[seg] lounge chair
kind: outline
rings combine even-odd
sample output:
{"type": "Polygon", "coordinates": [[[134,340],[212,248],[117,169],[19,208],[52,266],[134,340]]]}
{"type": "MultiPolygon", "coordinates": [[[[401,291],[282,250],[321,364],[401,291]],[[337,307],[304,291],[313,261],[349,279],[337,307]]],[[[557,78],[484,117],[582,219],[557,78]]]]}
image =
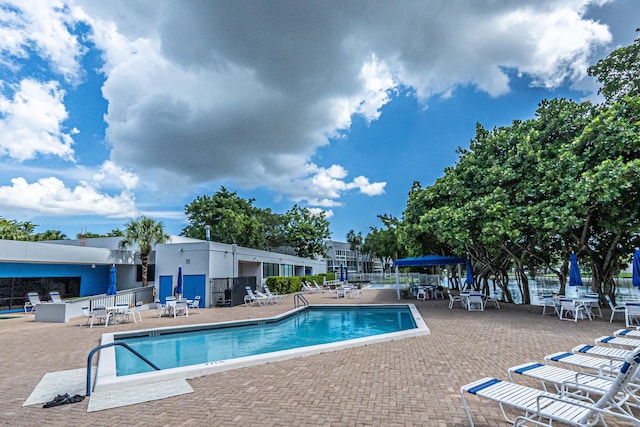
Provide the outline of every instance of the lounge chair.
{"type": "MultiPolygon", "coordinates": [[[[531,362],[508,368],[508,375],[511,382],[515,382],[516,374],[541,381],[541,387],[546,391],[557,393],[569,392],[574,393],[579,393],[586,398],[599,398],[607,392],[615,378],[614,376],[580,372],[556,366],[531,362]],[[553,391],[547,388],[548,384],[553,385],[553,391]]],[[[637,384],[630,382],[621,388],[621,392],[612,397],[609,409],[632,415],[629,405],[638,408],[640,402],[638,393],[640,388],[637,384]]]]}
{"type": "Polygon", "coordinates": [[[626,313],[626,309],[625,305],[614,305],[611,299],[608,295],[605,295],[605,298],[611,310],[610,324],[612,322],[616,313],[626,313]]]}
{"type": "Polygon", "coordinates": [[[578,354],[583,354],[617,360],[623,360],[627,357],[631,350],[627,350],[610,347],[606,347],[602,346],[581,344],[582,345],[577,346],[572,349],[572,352],[578,354]]]}
{"type": "Polygon", "coordinates": [[[263,288],[265,292],[265,293],[273,302],[278,303],[282,303],[283,301],[284,295],[280,295],[276,293],[271,292],[268,286],[264,284],[263,288]]]}
{"type": "Polygon", "coordinates": [[[640,330],[636,329],[619,329],[615,331],[614,331],[613,335],[618,336],[635,338],[640,339],[640,330]]]}
{"type": "Polygon", "coordinates": [[[460,392],[465,410],[472,427],[474,426],[469,406],[465,398],[466,392],[498,403],[504,418],[515,425],[535,424],[540,426],[544,425],[549,426],[555,421],[577,426],[590,425],[602,422],[606,425],[603,418],[606,415],[631,422],[635,425],[640,426],[640,421],[624,412],[615,412],[609,408],[620,409],[615,397],[620,393],[626,393],[627,386],[631,382],[637,371],[640,363],[640,348],[629,355],[625,360],[615,378],[597,401],[589,400],[583,397],[572,393],[563,388],[561,393],[552,393],[542,390],[494,378],[484,378],[461,387],[460,392]],[[524,412],[521,416],[514,420],[509,419],[504,410],[505,406],[524,412]]]}
{"type": "Polygon", "coordinates": [[[314,288],[316,292],[323,292],[326,290],[323,287],[319,286],[317,282],[314,279],[313,284],[313,288],[314,288]]]}
{"type": "Polygon", "coordinates": [[[570,320],[576,322],[579,318],[583,319],[586,315],[592,321],[590,312],[584,304],[585,303],[577,302],[569,298],[559,298],[560,311],[559,316],[561,320],[570,320]]]}
{"type": "Polygon", "coordinates": [[[640,340],[631,338],[611,336],[602,336],[595,340],[596,344],[620,348],[633,348],[640,347],[640,340]]]}
{"type": "Polygon", "coordinates": [[[197,310],[198,313],[200,313],[199,308],[200,301],[201,297],[199,296],[195,296],[194,300],[189,303],[188,304],[188,308],[191,310],[197,310]]]}
{"type": "Polygon", "coordinates": [[[269,303],[268,298],[269,297],[263,297],[255,294],[252,289],[248,286],[246,286],[245,289],[247,293],[248,294],[244,296],[244,301],[245,305],[252,305],[256,303],[261,306],[267,303],[269,303]]]}
{"type": "Polygon", "coordinates": [[[30,308],[31,312],[35,312],[37,304],[42,304],[42,303],[37,292],[28,292],[27,296],[29,300],[24,303],[24,309],[25,313],[27,313],[27,309],[30,308]]]}
{"type": "Polygon", "coordinates": [[[311,287],[308,283],[303,280],[302,282],[301,280],[302,291],[304,292],[315,293],[316,291],[316,289],[311,287]]]}
{"type": "Polygon", "coordinates": [[[63,302],[60,296],[59,292],[55,291],[51,291],[49,294],[51,299],[51,302],[58,303],[63,302]]]}
{"type": "Polygon", "coordinates": [[[109,322],[113,314],[105,308],[107,307],[95,307],[93,310],[90,324],[90,328],[92,328],[95,320],[97,320],[104,324],[105,327],[108,326],[109,322]]]}
{"type": "Polygon", "coordinates": [[[615,374],[621,368],[623,363],[622,361],[580,354],[565,352],[557,352],[544,357],[545,364],[552,364],[549,362],[555,362],[568,365],[573,369],[594,371],[600,374],[615,374]]]}

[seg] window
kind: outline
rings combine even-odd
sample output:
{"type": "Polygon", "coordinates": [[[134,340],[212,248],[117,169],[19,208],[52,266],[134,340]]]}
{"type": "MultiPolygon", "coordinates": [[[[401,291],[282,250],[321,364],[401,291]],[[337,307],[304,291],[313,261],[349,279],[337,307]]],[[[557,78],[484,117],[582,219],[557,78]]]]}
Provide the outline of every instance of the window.
{"type": "Polygon", "coordinates": [[[269,263],[263,263],[263,277],[277,276],[281,275],[279,273],[279,264],[269,263]]]}
{"type": "Polygon", "coordinates": [[[294,266],[292,265],[287,264],[283,264],[281,265],[282,269],[282,276],[287,277],[295,276],[294,275],[294,266]]]}

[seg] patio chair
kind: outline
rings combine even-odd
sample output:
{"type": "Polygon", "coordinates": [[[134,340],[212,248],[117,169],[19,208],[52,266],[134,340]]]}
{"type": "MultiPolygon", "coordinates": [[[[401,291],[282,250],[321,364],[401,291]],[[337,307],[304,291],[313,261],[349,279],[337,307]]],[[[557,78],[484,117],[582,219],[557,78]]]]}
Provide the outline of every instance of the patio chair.
{"type": "Polygon", "coordinates": [[[326,290],[330,290],[330,288],[325,286],[320,286],[314,279],[313,281],[314,287],[320,292],[324,292],[326,290]]]}
{"type": "Polygon", "coordinates": [[[200,314],[199,307],[199,306],[201,298],[200,296],[195,296],[193,301],[188,304],[188,308],[192,310],[196,310],[198,314],[199,312],[200,314]]]}
{"type": "Polygon", "coordinates": [[[315,293],[316,291],[316,289],[311,287],[305,280],[301,281],[302,288],[301,291],[304,292],[315,293]]]}
{"type": "Polygon", "coordinates": [[[154,304],[155,302],[155,308],[159,311],[158,318],[162,317],[163,314],[168,313],[169,313],[169,308],[167,304],[163,304],[159,299],[155,299],[154,304]]]}
{"type": "Polygon", "coordinates": [[[93,318],[93,314],[89,308],[88,306],[82,306],[81,308],[84,321],[82,325],[88,325],[89,321],[93,318]]]}
{"type": "Polygon", "coordinates": [[[625,305],[614,305],[609,295],[605,295],[605,298],[611,310],[610,324],[613,320],[616,313],[626,313],[626,310],[625,305]]]}
{"type": "Polygon", "coordinates": [[[270,291],[269,287],[266,285],[264,285],[263,288],[265,292],[265,294],[275,302],[279,304],[283,302],[284,295],[280,295],[276,293],[270,291]]]}
{"type": "Polygon", "coordinates": [[[341,298],[342,297],[346,298],[349,290],[348,287],[342,286],[340,286],[335,289],[337,299],[341,298]]]}
{"type": "Polygon", "coordinates": [[[134,307],[128,307],[125,311],[124,316],[126,319],[131,318],[133,319],[134,323],[142,322],[141,312],[142,302],[143,301],[138,301],[134,307]]]}
{"type": "Polygon", "coordinates": [[[416,297],[418,300],[423,299],[421,300],[426,300],[427,298],[427,289],[423,287],[418,287],[416,297]]]}
{"type": "Polygon", "coordinates": [[[113,314],[105,308],[107,307],[95,307],[93,310],[90,324],[90,328],[92,328],[95,320],[97,320],[104,324],[105,327],[108,326],[109,322],[113,314]]]}
{"type": "Polygon", "coordinates": [[[545,294],[540,297],[542,298],[541,299],[543,304],[543,310],[542,315],[544,316],[546,314],[547,308],[553,308],[553,311],[549,310],[550,312],[551,313],[559,316],[559,304],[553,296],[553,295],[549,294],[545,294]]]}
{"type": "Polygon", "coordinates": [[[42,303],[37,292],[28,292],[27,296],[29,300],[24,303],[24,309],[25,313],[27,313],[27,309],[30,308],[31,312],[35,312],[37,304],[42,304],[42,303]]]}
{"type": "Polygon", "coordinates": [[[485,302],[482,294],[478,293],[471,293],[467,298],[467,309],[470,311],[484,311],[485,306],[485,302]]]}
{"type": "Polygon", "coordinates": [[[627,328],[636,326],[636,327],[640,326],[640,303],[627,302],[625,305],[625,312],[626,326],[627,328]]]}
{"type": "Polygon", "coordinates": [[[583,296],[583,300],[589,300],[589,302],[584,301],[593,318],[597,316],[602,318],[603,316],[601,308],[599,302],[599,295],[596,293],[589,293],[583,296]]]}
{"type": "Polygon", "coordinates": [[[452,309],[455,303],[455,302],[459,302],[461,306],[462,305],[463,305],[460,295],[453,295],[450,290],[447,290],[447,292],[449,299],[449,309],[452,309]]]}
{"type": "Polygon", "coordinates": [[[51,291],[49,294],[51,299],[51,302],[58,303],[63,302],[60,296],[59,292],[55,291],[51,291]]]}
{"type": "Polygon", "coordinates": [[[560,311],[559,316],[561,320],[568,320],[572,321],[577,322],[578,318],[584,319],[585,315],[592,321],[590,311],[585,307],[584,303],[577,302],[569,298],[559,298],[560,311]]]}
{"type": "Polygon", "coordinates": [[[188,317],[189,313],[188,312],[188,306],[186,301],[182,300],[183,301],[176,301],[172,308],[173,317],[176,318],[179,314],[188,317]]]}
{"type": "Polygon", "coordinates": [[[467,393],[496,402],[500,409],[504,418],[515,425],[524,425],[528,422],[538,425],[552,425],[553,421],[579,426],[586,425],[593,425],[599,422],[606,424],[602,418],[606,415],[627,421],[631,421],[634,425],[640,425],[637,419],[620,410],[620,406],[616,401],[616,396],[620,393],[626,393],[627,387],[637,372],[640,361],[640,348],[629,355],[622,364],[621,368],[608,388],[602,390],[603,395],[596,401],[586,399],[582,396],[570,392],[563,386],[561,393],[552,393],[542,390],[494,378],[487,377],[461,387],[460,392],[465,410],[472,427],[474,426],[470,409],[465,396],[467,393]],[[514,420],[509,419],[504,409],[505,406],[526,413],[514,420]]]}

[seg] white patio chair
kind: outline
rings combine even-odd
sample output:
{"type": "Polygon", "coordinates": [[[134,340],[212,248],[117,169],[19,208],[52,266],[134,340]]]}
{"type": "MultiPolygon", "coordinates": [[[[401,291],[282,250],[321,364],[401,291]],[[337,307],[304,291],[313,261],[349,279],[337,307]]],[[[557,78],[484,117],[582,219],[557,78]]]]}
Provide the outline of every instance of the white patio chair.
{"type": "Polygon", "coordinates": [[[134,322],[135,323],[142,322],[141,311],[142,302],[138,301],[134,307],[128,307],[125,311],[124,317],[127,318],[132,318],[134,322]]]}
{"type": "Polygon", "coordinates": [[[88,306],[82,306],[81,308],[84,321],[82,324],[83,325],[88,325],[90,320],[93,318],[93,314],[89,308],[88,306]]]}
{"type": "Polygon", "coordinates": [[[623,360],[627,357],[631,350],[618,349],[620,348],[607,347],[596,345],[592,345],[580,344],[572,349],[572,352],[578,354],[583,354],[605,358],[617,360],[623,360]]]}
{"type": "Polygon", "coordinates": [[[51,299],[51,302],[58,303],[63,302],[60,296],[59,292],[55,291],[51,291],[49,294],[51,299]]]}
{"type": "Polygon", "coordinates": [[[632,380],[637,372],[640,361],[640,348],[633,351],[622,364],[615,378],[597,401],[580,398],[574,398],[570,391],[565,388],[559,393],[552,393],[542,390],[494,378],[484,378],[461,387],[460,391],[465,411],[472,427],[474,424],[469,406],[465,397],[467,393],[496,402],[500,409],[504,418],[515,425],[525,425],[530,422],[538,426],[551,425],[555,421],[576,426],[593,425],[599,422],[604,422],[603,416],[609,416],[632,422],[634,426],[639,424],[637,419],[621,410],[615,399],[619,393],[625,393],[628,385],[632,380]],[[509,419],[504,409],[506,406],[525,413],[514,420],[509,419]]]}
{"type": "Polygon", "coordinates": [[[426,288],[422,287],[418,287],[416,297],[418,300],[423,299],[421,300],[426,300],[427,298],[427,292],[426,288]]]}
{"type": "Polygon", "coordinates": [[[97,320],[104,324],[105,327],[108,326],[110,320],[113,314],[107,310],[106,307],[95,307],[93,310],[90,324],[90,328],[92,328],[95,320],[97,320]]]}
{"type": "Polygon", "coordinates": [[[455,302],[459,302],[464,308],[460,295],[453,295],[450,290],[447,290],[447,292],[449,299],[449,309],[452,309],[455,303],[455,302]]]}
{"type": "Polygon", "coordinates": [[[201,298],[200,296],[195,296],[193,301],[188,304],[188,308],[191,310],[197,310],[197,313],[200,313],[199,308],[199,306],[201,298]]]}
{"type": "Polygon", "coordinates": [[[541,296],[541,300],[543,304],[543,310],[542,315],[544,316],[546,314],[547,308],[553,308],[553,311],[549,310],[550,312],[551,313],[559,316],[559,310],[558,308],[559,304],[555,298],[550,294],[545,294],[541,296]]]}
{"type": "Polygon", "coordinates": [[[559,316],[561,320],[570,320],[576,322],[579,318],[584,320],[585,314],[592,321],[590,311],[585,307],[584,303],[577,302],[569,298],[559,298],[560,309],[559,316]]]}
{"type": "Polygon", "coordinates": [[[589,302],[585,302],[585,305],[588,305],[588,309],[592,316],[595,317],[597,316],[602,318],[603,316],[601,308],[599,302],[599,295],[596,293],[588,293],[582,298],[585,300],[590,300],[589,302]]]}
{"type": "Polygon", "coordinates": [[[609,295],[605,295],[605,298],[611,310],[610,324],[613,320],[616,313],[626,313],[626,309],[624,304],[622,305],[614,305],[609,295]]]}
{"type": "Polygon", "coordinates": [[[550,362],[554,362],[565,365],[569,365],[573,369],[581,370],[594,371],[600,374],[616,374],[623,364],[623,361],[600,357],[591,356],[583,354],[579,354],[568,352],[558,352],[544,357],[545,364],[553,364],[550,362]]]}
{"type": "Polygon", "coordinates": [[[485,303],[483,295],[479,293],[471,293],[467,298],[467,309],[470,311],[484,311],[485,303]]]}
{"type": "Polygon", "coordinates": [[[633,348],[640,347],[640,339],[636,339],[624,337],[610,336],[603,336],[595,339],[596,344],[606,346],[614,347],[624,349],[629,347],[633,348]]]}
{"type": "Polygon", "coordinates": [[[245,289],[247,293],[248,294],[244,296],[244,299],[245,305],[252,305],[256,303],[261,306],[267,303],[269,303],[268,298],[257,296],[249,286],[246,286],[245,289]]]}
{"type": "Polygon", "coordinates": [[[179,315],[183,315],[187,318],[189,314],[188,311],[188,306],[186,301],[182,300],[183,301],[175,301],[175,305],[174,303],[172,309],[173,317],[175,318],[179,315]]]}
{"type": "Polygon", "coordinates": [[[630,302],[625,303],[625,312],[626,326],[627,328],[640,326],[640,303],[630,302]]]}

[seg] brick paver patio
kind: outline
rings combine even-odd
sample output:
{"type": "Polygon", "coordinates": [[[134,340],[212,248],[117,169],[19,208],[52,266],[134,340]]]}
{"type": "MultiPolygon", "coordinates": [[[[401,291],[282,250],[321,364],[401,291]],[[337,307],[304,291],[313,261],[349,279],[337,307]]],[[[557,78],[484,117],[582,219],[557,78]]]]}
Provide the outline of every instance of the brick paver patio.
{"type": "MultiPolygon", "coordinates": [[[[146,403],[96,412],[86,413],[87,401],[45,409],[39,405],[21,407],[45,373],[85,367],[88,353],[98,342],[103,331],[117,331],[192,323],[203,323],[254,317],[265,317],[293,308],[293,299],[289,295],[284,304],[264,307],[244,307],[201,309],[201,313],[184,318],[156,318],[155,311],[143,311],[143,323],[90,328],[82,326],[80,317],[67,324],[35,323],[32,316],[0,321],[0,387],[4,401],[0,408],[0,425],[23,426],[168,426],[172,425],[255,426],[469,426],[459,395],[460,386],[485,376],[507,379],[506,368],[529,361],[542,361],[544,355],[571,348],[582,343],[592,344],[595,337],[607,335],[624,326],[620,321],[609,324],[607,310],[604,320],[567,322],[550,315],[543,317],[541,307],[502,305],[502,311],[491,307],[483,312],[468,312],[460,308],[448,309],[446,300],[402,300],[416,304],[431,331],[431,335],[383,343],[230,371],[189,380],[194,393],[146,403]]],[[[396,303],[395,291],[366,289],[359,300],[337,300],[328,293],[306,295],[311,303],[396,303]]],[[[505,425],[496,405],[469,398],[476,426],[505,425]]]]}

